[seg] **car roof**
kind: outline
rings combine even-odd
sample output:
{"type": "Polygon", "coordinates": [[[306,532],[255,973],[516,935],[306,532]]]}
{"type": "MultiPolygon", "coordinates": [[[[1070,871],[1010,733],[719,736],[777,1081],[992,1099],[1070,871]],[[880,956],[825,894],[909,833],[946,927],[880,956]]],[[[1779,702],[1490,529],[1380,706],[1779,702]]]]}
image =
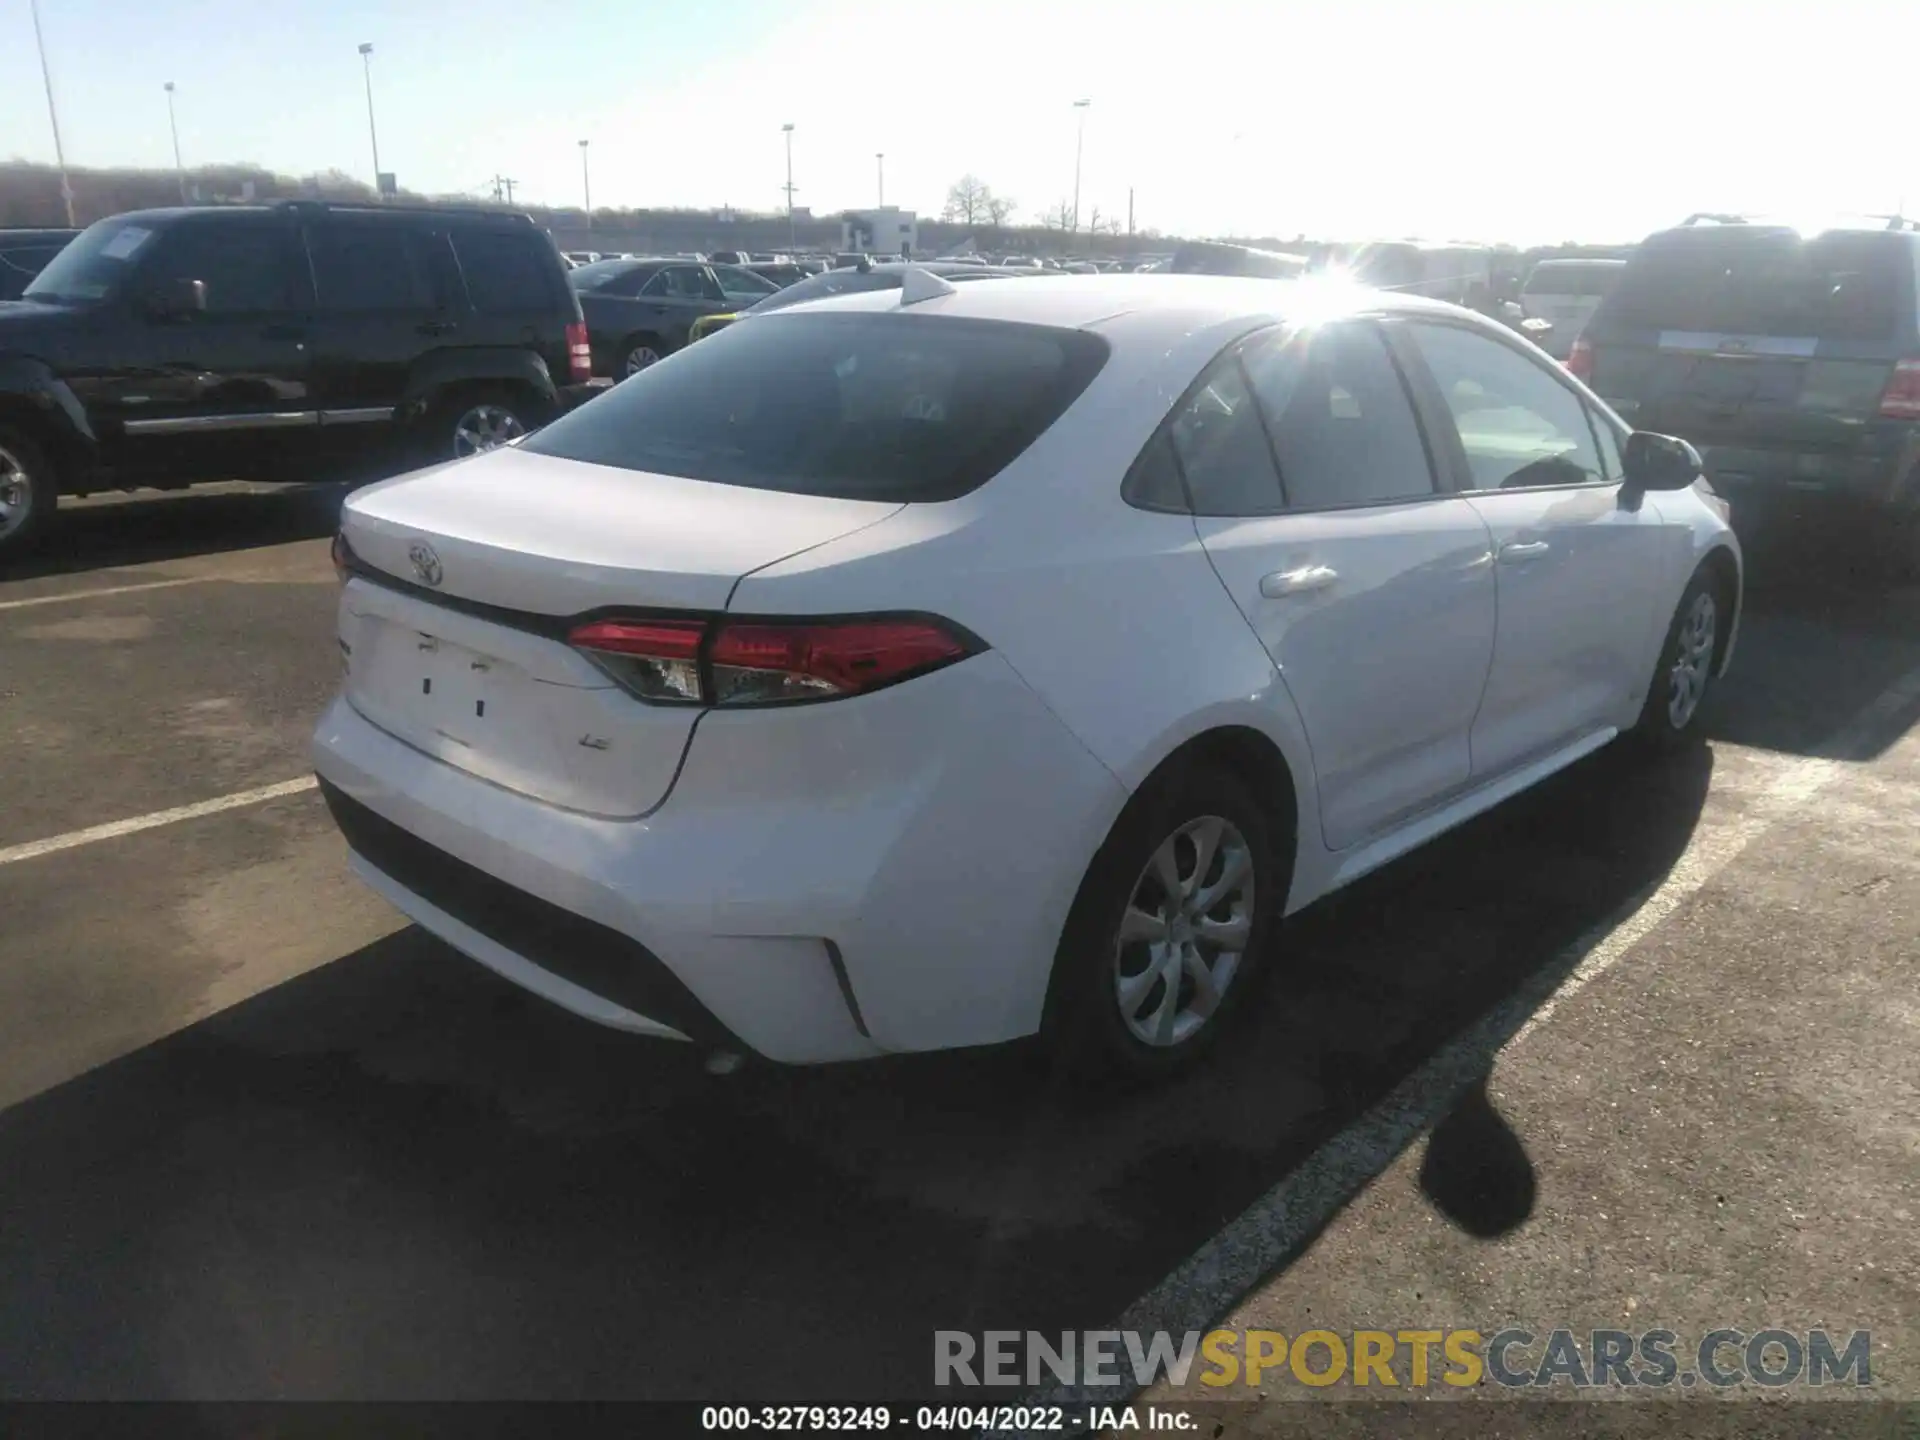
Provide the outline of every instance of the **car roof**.
{"type": "MultiPolygon", "coordinates": [[[[1098,328],[1107,336],[1129,335],[1154,343],[1168,343],[1196,329],[1243,321],[1250,327],[1264,321],[1322,319],[1348,313],[1473,315],[1459,307],[1411,295],[1384,292],[1325,277],[1283,280],[1158,273],[1106,273],[985,279],[954,287],[952,293],[914,304],[917,313],[1078,329],[1098,328]]],[[[898,290],[855,291],[785,308],[773,313],[791,315],[813,310],[884,311],[902,306],[898,290]]]]}

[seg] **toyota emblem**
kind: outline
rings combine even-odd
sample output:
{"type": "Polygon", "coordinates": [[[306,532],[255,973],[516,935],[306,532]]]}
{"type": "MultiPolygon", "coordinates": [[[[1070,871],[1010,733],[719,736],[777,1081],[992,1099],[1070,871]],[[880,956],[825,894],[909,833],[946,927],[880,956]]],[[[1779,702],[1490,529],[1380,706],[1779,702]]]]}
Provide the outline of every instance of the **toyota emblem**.
{"type": "Polygon", "coordinates": [[[443,567],[437,552],[428,544],[419,541],[409,547],[408,556],[417,579],[427,587],[439,587],[444,577],[443,567]]]}

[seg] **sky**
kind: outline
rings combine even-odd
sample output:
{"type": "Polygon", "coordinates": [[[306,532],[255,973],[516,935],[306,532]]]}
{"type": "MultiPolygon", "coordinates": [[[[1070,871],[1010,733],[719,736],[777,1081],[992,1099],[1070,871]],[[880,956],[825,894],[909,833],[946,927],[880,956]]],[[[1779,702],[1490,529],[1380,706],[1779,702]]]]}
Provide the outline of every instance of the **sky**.
{"type": "MultiPolygon", "coordinates": [[[[66,157],[72,165],[172,165],[164,82],[174,81],[185,162],[248,162],[296,175],[335,167],[372,178],[360,42],[370,42],[381,164],[411,190],[486,195],[502,173],[527,204],[579,205],[582,139],[587,139],[594,204],[781,209],[785,123],[792,123],[795,202],[823,213],[875,203],[883,151],[886,202],[936,215],[953,180],[972,171],[1031,219],[1073,197],[1077,123],[1084,117],[1080,213],[1125,216],[1131,190],[1136,224],[1172,233],[1454,238],[1523,243],[1632,240],[1699,209],[1799,214],[1920,208],[1912,59],[1920,50],[1920,5],[1910,0],[1792,0],[1738,6],[1713,0],[1423,0],[1180,0],[1180,4],[1074,0],[160,0],[39,0],[66,157]]],[[[27,0],[0,0],[0,157],[51,161],[55,154],[27,0]]]]}

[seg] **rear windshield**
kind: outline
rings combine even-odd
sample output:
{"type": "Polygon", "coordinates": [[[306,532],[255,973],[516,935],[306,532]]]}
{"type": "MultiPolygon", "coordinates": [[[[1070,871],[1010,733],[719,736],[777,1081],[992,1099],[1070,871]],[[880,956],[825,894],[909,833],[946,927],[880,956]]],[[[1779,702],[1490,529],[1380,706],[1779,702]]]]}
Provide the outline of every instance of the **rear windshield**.
{"type": "Polygon", "coordinates": [[[1877,341],[1894,339],[1904,298],[1903,272],[1911,267],[1899,238],[1880,234],[1828,234],[1806,239],[1784,231],[1740,234],[1679,234],[1650,238],[1626,268],[1605,313],[1609,326],[1661,331],[1687,331],[1837,340],[1877,341]]]}
{"type": "Polygon", "coordinates": [[[1550,295],[1588,297],[1606,296],[1613,290],[1624,267],[1620,263],[1557,261],[1539,263],[1529,275],[1522,291],[1528,295],[1550,295]]]}
{"type": "Polygon", "coordinates": [[[1108,353],[1104,341],[1084,331],[892,312],[802,313],[729,327],[627,380],[528,438],[522,449],[582,462],[796,494],[903,502],[946,500],[968,492],[998,473],[1060,416],[1098,372],[1108,353]]]}

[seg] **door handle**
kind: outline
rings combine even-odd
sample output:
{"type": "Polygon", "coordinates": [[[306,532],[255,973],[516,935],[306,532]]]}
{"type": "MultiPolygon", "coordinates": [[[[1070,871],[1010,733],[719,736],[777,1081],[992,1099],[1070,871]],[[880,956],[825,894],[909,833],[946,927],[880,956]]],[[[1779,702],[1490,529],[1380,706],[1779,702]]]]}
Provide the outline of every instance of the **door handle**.
{"type": "Polygon", "coordinates": [[[1267,598],[1278,598],[1315,591],[1328,587],[1338,579],[1337,571],[1325,565],[1311,565],[1290,570],[1270,573],[1260,580],[1260,593],[1267,598]]]}
{"type": "Polygon", "coordinates": [[[1543,541],[1513,542],[1503,545],[1500,550],[1500,556],[1503,560],[1521,562],[1538,558],[1547,554],[1551,548],[1550,543],[1543,541]]]}
{"type": "Polygon", "coordinates": [[[420,323],[417,327],[418,333],[431,336],[450,333],[457,328],[456,322],[449,320],[428,320],[420,323]]]}

